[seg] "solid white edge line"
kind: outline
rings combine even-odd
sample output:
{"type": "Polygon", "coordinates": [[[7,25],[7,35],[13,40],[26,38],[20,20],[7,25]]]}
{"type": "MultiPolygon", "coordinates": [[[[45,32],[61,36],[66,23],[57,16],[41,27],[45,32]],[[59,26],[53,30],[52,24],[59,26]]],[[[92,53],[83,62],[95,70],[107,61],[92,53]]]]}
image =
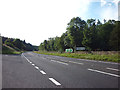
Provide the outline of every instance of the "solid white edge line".
{"type": "Polygon", "coordinates": [[[96,72],[109,75],[117,77],[120,77],[119,75],[109,73],[97,70],[91,69],[90,68],[87,70],[96,72]]]}
{"type": "Polygon", "coordinates": [[[51,81],[56,85],[61,85],[59,82],[52,78],[49,78],[50,82],[51,81]]]}
{"type": "MultiPolygon", "coordinates": [[[[22,52],[23,57],[31,64],[33,63],[23,55],[23,54],[22,52]]],[[[35,65],[34,63],[33,66],[35,65]]]]}
{"type": "Polygon", "coordinates": [[[106,68],[107,69],[116,71],[120,71],[120,70],[112,68],[108,68],[110,67],[106,68]]]}
{"type": "Polygon", "coordinates": [[[22,54],[27,61],[30,62],[30,60],[26,58],[23,54],[22,52],[22,54]]]}
{"type": "Polygon", "coordinates": [[[46,74],[44,71],[40,70],[40,71],[42,74],[46,74]]]}

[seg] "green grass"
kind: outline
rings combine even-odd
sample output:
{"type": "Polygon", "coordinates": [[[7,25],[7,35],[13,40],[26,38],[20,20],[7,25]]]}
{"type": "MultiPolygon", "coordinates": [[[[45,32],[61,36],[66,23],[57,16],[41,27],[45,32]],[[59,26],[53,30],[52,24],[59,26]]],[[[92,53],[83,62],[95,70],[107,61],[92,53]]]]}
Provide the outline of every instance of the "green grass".
{"type": "Polygon", "coordinates": [[[21,54],[23,52],[17,51],[5,50],[7,51],[2,51],[2,54],[21,54]]]}
{"type": "Polygon", "coordinates": [[[17,51],[12,48],[5,45],[3,45],[2,48],[2,54],[21,54],[23,52],[21,51],[17,51]]]}
{"type": "Polygon", "coordinates": [[[73,58],[86,59],[95,60],[108,61],[115,62],[119,62],[120,64],[120,55],[118,54],[107,55],[103,54],[104,55],[94,54],[86,54],[72,53],[59,53],[55,52],[57,53],[53,52],[49,52],[37,51],[33,51],[36,53],[40,54],[51,55],[60,56],[73,58]]]}

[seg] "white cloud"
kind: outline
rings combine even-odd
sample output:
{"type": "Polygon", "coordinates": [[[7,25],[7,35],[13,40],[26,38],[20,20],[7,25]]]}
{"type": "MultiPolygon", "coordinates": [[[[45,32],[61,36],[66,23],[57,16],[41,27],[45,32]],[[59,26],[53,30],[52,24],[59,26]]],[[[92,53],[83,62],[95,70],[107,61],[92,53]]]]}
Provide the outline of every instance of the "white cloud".
{"type": "Polygon", "coordinates": [[[118,3],[120,0],[113,0],[112,2],[116,4],[117,7],[118,5],[118,3]]]}
{"type": "Polygon", "coordinates": [[[117,13],[114,9],[108,8],[104,9],[101,13],[101,18],[103,19],[110,20],[108,19],[113,19],[118,20],[118,11],[117,13]]]}
{"type": "MultiPolygon", "coordinates": [[[[117,7],[118,5],[118,3],[120,0],[103,0],[99,1],[101,2],[101,7],[105,5],[109,2],[114,3],[117,7]]],[[[109,4],[110,6],[110,3],[109,4]]]]}
{"type": "Polygon", "coordinates": [[[104,0],[102,0],[104,3],[103,5],[101,1],[102,6],[101,7],[102,9],[100,13],[102,15],[100,15],[102,20],[104,19],[108,20],[111,19],[118,20],[118,3],[117,5],[118,1],[119,0],[110,0],[109,2],[104,0]],[[105,1],[106,2],[104,2],[104,1],[105,1]]]}
{"type": "Polygon", "coordinates": [[[102,0],[101,1],[101,7],[104,6],[107,2],[108,1],[102,0]]]}

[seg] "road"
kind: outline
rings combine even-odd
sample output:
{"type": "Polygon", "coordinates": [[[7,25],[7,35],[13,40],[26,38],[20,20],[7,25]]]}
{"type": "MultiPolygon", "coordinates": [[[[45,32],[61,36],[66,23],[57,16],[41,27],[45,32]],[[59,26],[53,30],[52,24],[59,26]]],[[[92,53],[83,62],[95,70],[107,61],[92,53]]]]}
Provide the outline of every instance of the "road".
{"type": "Polygon", "coordinates": [[[56,56],[46,55],[38,54],[31,52],[27,52],[20,55],[2,55],[2,88],[118,88],[118,80],[120,76],[119,75],[119,71],[120,69],[118,69],[119,64],[117,63],[105,62],[99,61],[87,60],[71,58],[56,56]]]}

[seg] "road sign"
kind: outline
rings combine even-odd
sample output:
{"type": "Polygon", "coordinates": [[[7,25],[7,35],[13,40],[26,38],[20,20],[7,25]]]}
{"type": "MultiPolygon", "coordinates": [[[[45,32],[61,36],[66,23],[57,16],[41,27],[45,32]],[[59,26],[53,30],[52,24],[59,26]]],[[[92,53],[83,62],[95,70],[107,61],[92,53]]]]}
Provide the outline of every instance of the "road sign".
{"type": "Polygon", "coordinates": [[[81,50],[85,50],[85,47],[76,47],[76,50],[79,50],[77,51],[81,50]]]}
{"type": "Polygon", "coordinates": [[[65,52],[69,52],[72,53],[73,51],[73,49],[65,49],[65,52]]]}

